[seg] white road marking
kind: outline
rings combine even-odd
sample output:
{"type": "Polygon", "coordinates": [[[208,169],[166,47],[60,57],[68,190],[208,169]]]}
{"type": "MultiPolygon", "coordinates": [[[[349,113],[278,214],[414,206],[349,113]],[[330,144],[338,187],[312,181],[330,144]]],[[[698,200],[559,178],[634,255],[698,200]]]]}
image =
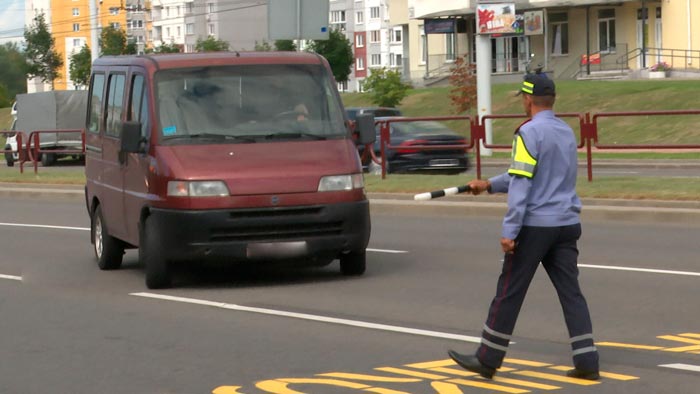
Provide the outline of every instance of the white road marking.
{"type": "Polygon", "coordinates": [[[37,228],[55,229],[66,230],[89,231],[90,231],[90,228],[78,227],[61,226],[43,225],[32,224],[10,223],[0,223],[0,226],[14,227],[37,228]]]}
{"type": "Polygon", "coordinates": [[[670,368],[689,371],[698,372],[700,372],[700,366],[696,365],[684,364],[676,363],[674,364],[669,364],[659,365],[659,367],[670,368]]]}
{"type": "Polygon", "coordinates": [[[22,277],[21,276],[17,276],[7,275],[0,274],[0,279],[5,279],[9,280],[22,281],[22,277]]]}
{"type": "Polygon", "coordinates": [[[651,273],[664,274],[674,275],[695,276],[700,276],[700,272],[681,271],[665,270],[656,269],[636,268],[632,267],[610,266],[595,265],[585,264],[578,264],[579,267],[588,268],[600,269],[613,270],[628,271],[639,272],[651,273]]]}
{"type": "Polygon", "coordinates": [[[248,307],[240,305],[197,299],[180,297],[151,293],[139,292],[141,293],[131,293],[132,296],[143,297],[175,302],[186,303],[237,311],[284,317],[297,319],[314,321],[377,330],[447,339],[476,343],[480,343],[482,338],[442,332],[418,329],[353,320],[329,317],[320,315],[315,315],[262,308],[248,307]]]}

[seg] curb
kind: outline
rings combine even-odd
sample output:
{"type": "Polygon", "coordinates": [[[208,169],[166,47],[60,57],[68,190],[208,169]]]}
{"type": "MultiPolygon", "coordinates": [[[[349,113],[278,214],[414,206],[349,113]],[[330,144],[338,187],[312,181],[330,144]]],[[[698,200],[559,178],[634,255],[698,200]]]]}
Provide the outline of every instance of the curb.
{"type": "MultiPolygon", "coordinates": [[[[664,201],[604,199],[583,199],[583,210],[581,215],[582,221],[615,221],[636,223],[668,223],[700,226],[700,201],[664,201]]],[[[414,201],[411,194],[403,193],[369,193],[371,213],[387,215],[392,214],[485,217],[502,217],[506,211],[506,196],[455,196],[428,201],[414,201]]],[[[45,199],[69,201],[84,201],[84,192],[82,186],[64,185],[40,185],[6,184],[0,186],[0,197],[45,199]]]]}

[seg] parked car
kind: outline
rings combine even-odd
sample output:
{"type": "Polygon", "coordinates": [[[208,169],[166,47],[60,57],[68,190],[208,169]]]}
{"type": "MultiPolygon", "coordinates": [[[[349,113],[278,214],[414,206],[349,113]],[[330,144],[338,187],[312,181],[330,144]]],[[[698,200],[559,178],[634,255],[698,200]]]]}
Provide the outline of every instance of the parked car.
{"type": "Polygon", "coordinates": [[[401,112],[398,108],[388,107],[347,107],[346,110],[347,115],[350,120],[354,122],[358,114],[372,114],[376,117],[398,116],[402,116],[401,112]]]}
{"type": "MultiPolygon", "coordinates": [[[[398,108],[390,107],[349,107],[345,109],[348,119],[354,123],[358,115],[363,114],[371,114],[375,116],[375,118],[380,117],[387,117],[402,116],[402,112],[398,108]]],[[[365,146],[356,142],[358,152],[362,160],[363,171],[367,171],[371,160],[370,156],[363,157],[365,146]]]]}
{"type": "MultiPolygon", "coordinates": [[[[464,137],[439,122],[433,121],[411,121],[407,122],[396,122],[390,123],[390,145],[398,147],[386,150],[387,166],[387,173],[430,172],[459,173],[468,170],[469,166],[468,156],[465,148],[459,147],[434,150],[414,148],[413,146],[422,145],[428,146],[433,145],[463,145],[467,143],[464,137]]],[[[371,160],[368,166],[369,172],[373,174],[381,174],[381,166],[371,160]]],[[[377,139],[374,145],[375,156],[380,157],[380,127],[376,126],[377,139]]],[[[377,118],[380,120],[388,118],[377,118]]]]}

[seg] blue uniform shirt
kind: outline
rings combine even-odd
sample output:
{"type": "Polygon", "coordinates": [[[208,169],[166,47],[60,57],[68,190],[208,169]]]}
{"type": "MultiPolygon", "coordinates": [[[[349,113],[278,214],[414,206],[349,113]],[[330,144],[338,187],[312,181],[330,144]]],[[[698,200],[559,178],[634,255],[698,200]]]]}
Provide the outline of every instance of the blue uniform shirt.
{"type": "Polygon", "coordinates": [[[508,172],[489,179],[492,193],[508,193],[508,210],[503,221],[502,237],[515,240],[522,226],[555,227],[575,224],[580,222],[581,203],[576,193],[577,165],[577,145],[573,130],[564,122],[555,116],[551,109],[537,113],[530,121],[523,124],[515,134],[512,163],[508,172]]]}

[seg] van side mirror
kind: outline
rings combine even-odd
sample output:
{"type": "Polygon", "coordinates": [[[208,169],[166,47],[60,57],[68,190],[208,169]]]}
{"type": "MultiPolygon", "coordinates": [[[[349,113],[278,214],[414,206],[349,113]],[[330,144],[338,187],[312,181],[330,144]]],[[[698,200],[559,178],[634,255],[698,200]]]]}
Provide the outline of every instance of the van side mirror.
{"type": "Polygon", "coordinates": [[[141,130],[141,123],[136,121],[127,121],[122,123],[121,142],[121,152],[126,153],[143,153],[141,130]]]}
{"type": "Polygon", "coordinates": [[[375,119],[373,114],[361,114],[357,116],[355,129],[359,134],[358,142],[363,145],[372,144],[375,142],[376,138],[375,123],[375,119]]]}

